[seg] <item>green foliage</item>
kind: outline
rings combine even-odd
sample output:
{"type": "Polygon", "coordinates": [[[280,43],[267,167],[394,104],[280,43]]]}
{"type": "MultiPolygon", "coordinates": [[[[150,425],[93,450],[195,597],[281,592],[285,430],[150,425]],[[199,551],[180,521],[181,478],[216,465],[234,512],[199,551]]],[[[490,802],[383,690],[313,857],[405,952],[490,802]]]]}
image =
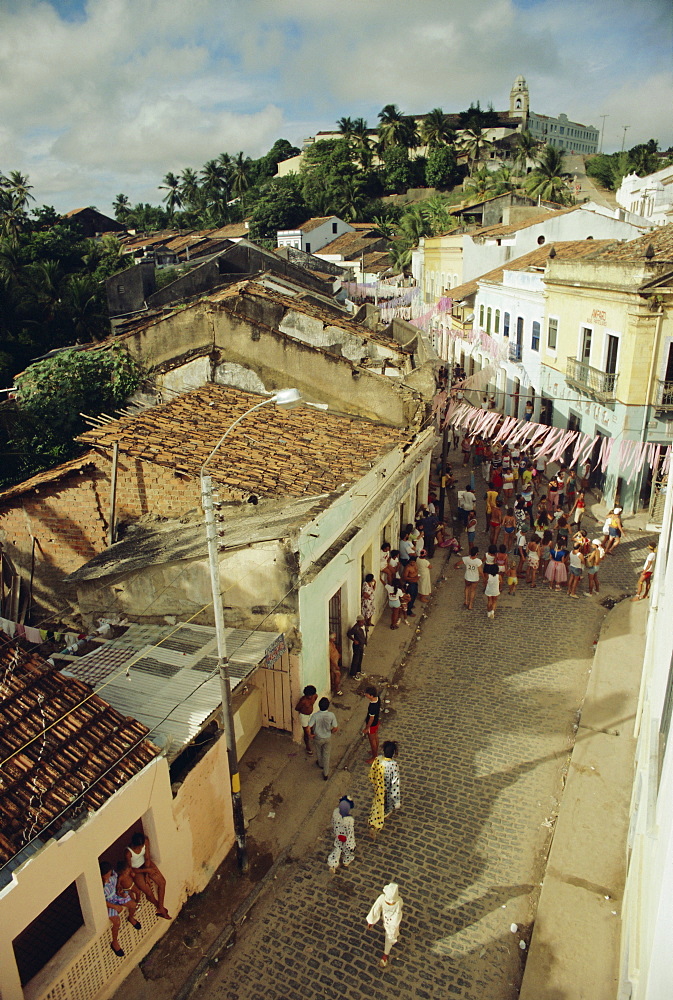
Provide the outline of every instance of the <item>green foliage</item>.
{"type": "Polygon", "coordinates": [[[461,172],[458,167],[454,150],[450,145],[435,145],[430,150],[427,157],[425,172],[425,181],[427,186],[442,190],[446,190],[454,186],[460,180],[461,172]]]}
{"type": "Polygon", "coordinates": [[[142,382],[143,371],[122,348],[116,346],[105,350],[86,350],[68,349],[30,366],[16,379],[18,413],[9,446],[20,454],[4,471],[4,482],[20,480],[72,457],[82,449],[73,439],[87,428],[80,413],[95,415],[113,410],[123,404],[142,382]]]}
{"type": "Polygon", "coordinates": [[[657,155],[659,145],[656,140],[651,139],[646,143],[636,145],[627,151],[610,154],[596,154],[587,160],[586,169],[587,174],[597,181],[604,189],[616,191],[625,176],[630,173],[634,173],[641,177],[656,172],[673,163],[673,159],[662,158],[657,155]]]}
{"type": "Polygon", "coordinates": [[[537,197],[560,204],[569,204],[573,201],[568,185],[571,175],[564,170],[565,155],[562,151],[550,145],[545,145],[541,150],[535,160],[535,166],[531,173],[526,177],[525,188],[532,197],[537,197]]]}
{"type": "Polygon", "coordinates": [[[409,157],[408,150],[401,145],[389,145],[382,153],[382,176],[385,193],[403,194],[413,183],[413,173],[412,162],[409,157]]]}
{"type": "Polygon", "coordinates": [[[395,240],[389,251],[392,266],[401,271],[410,267],[412,251],[423,237],[437,235],[450,229],[457,224],[457,220],[450,214],[450,203],[448,198],[438,194],[427,200],[409,207],[402,215],[398,223],[394,226],[395,240]]]}
{"type": "Polygon", "coordinates": [[[295,174],[282,178],[278,178],[269,182],[256,201],[250,220],[250,236],[252,240],[275,239],[277,230],[290,229],[300,224],[308,218],[310,213],[303,196],[301,182],[295,174]]]}
{"type": "Polygon", "coordinates": [[[499,126],[499,117],[490,103],[488,110],[482,110],[479,100],[475,103],[471,103],[469,107],[466,111],[461,112],[459,120],[461,129],[474,129],[483,130],[499,126]]]}

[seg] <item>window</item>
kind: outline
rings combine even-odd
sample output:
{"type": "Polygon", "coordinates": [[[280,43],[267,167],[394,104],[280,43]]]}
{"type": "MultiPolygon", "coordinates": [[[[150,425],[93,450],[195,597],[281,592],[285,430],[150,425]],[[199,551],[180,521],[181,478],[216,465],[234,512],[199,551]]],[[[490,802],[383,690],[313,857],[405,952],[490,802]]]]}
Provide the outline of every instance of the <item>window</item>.
{"type": "Polygon", "coordinates": [[[305,251],[306,253],[310,253],[311,249],[311,244],[307,242],[305,246],[305,251]]]}
{"type": "Polygon", "coordinates": [[[13,941],[13,947],[22,987],[26,985],[54,956],[84,924],[76,883],[74,881],[36,917],[13,941]]]}
{"type": "Polygon", "coordinates": [[[538,245],[544,245],[546,241],[546,238],[542,235],[538,237],[537,242],[538,245]]]}
{"type": "Polygon", "coordinates": [[[618,354],[619,338],[610,334],[606,334],[606,349],[605,372],[611,374],[615,374],[617,370],[617,358],[618,354]]]}
{"type": "Polygon", "coordinates": [[[125,291],[125,287],[122,283],[117,285],[117,290],[118,294],[123,294],[125,291]]]}
{"type": "Polygon", "coordinates": [[[491,307],[488,307],[487,312],[487,321],[486,330],[487,334],[490,334],[491,330],[492,311],[491,307]]]}
{"type": "Polygon", "coordinates": [[[547,345],[549,350],[556,351],[557,344],[558,324],[558,319],[554,318],[549,318],[548,323],[548,341],[547,345]]]}
{"type": "Polygon", "coordinates": [[[483,329],[484,323],[484,307],[483,303],[480,307],[479,316],[479,324],[482,329],[483,329]]]}
{"type": "Polygon", "coordinates": [[[508,312],[504,312],[503,319],[503,335],[505,338],[509,338],[510,324],[510,315],[508,312]]]}
{"type": "Polygon", "coordinates": [[[590,362],[591,350],[592,328],[583,327],[581,335],[581,355],[579,360],[583,363],[588,365],[590,362]]]}
{"type": "Polygon", "coordinates": [[[497,334],[499,333],[500,325],[500,310],[496,309],[495,311],[494,326],[494,333],[497,334]]]}
{"type": "Polygon", "coordinates": [[[559,127],[559,132],[560,134],[564,134],[564,127],[562,126],[559,127]]]}
{"type": "Polygon", "coordinates": [[[532,350],[539,351],[540,335],[540,323],[536,321],[533,321],[532,326],[532,333],[531,346],[532,350]]]}
{"type": "Polygon", "coordinates": [[[335,222],[333,222],[332,225],[332,232],[333,234],[337,234],[338,228],[338,224],[335,222]]]}

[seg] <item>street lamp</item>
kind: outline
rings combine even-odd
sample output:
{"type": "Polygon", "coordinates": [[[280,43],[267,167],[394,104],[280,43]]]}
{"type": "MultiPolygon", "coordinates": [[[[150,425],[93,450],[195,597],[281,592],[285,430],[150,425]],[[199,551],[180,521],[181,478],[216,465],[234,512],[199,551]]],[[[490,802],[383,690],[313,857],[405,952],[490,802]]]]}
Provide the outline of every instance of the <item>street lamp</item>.
{"type": "Polygon", "coordinates": [[[226,638],[220,581],[218,547],[218,533],[214,508],[212,479],[205,471],[207,466],[233,429],[247,416],[265,405],[272,404],[287,409],[302,405],[323,410],[328,408],[327,404],[306,402],[295,387],[278,391],[247,410],[229,426],[201,467],[200,474],[202,507],[204,512],[218,655],[218,669],[221,689],[223,722],[226,739],[235,836],[237,844],[237,860],[241,875],[249,870],[243,808],[240,787],[240,778],[236,745],[226,638]]]}

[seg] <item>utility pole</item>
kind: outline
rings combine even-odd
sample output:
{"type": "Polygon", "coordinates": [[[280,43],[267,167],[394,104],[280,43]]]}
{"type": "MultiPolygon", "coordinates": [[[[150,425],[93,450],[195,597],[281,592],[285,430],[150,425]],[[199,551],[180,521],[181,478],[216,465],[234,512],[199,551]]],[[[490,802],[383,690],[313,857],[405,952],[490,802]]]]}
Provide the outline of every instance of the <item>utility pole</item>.
{"type": "Polygon", "coordinates": [[[623,132],[623,136],[621,148],[621,151],[624,151],[625,143],[625,139],[627,130],[631,127],[627,125],[628,126],[622,126],[623,132]]]}
{"type": "Polygon", "coordinates": [[[605,124],[605,119],[610,116],[606,114],[599,116],[602,120],[602,124],[600,141],[599,148],[599,154],[603,149],[604,132],[605,124]]]}

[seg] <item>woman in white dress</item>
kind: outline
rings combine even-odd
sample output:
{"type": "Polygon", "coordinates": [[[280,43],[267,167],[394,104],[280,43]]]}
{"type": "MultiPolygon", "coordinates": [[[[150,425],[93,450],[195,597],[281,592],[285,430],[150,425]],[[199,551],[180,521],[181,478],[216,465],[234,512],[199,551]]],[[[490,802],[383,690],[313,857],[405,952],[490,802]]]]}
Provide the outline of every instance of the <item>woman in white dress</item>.
{"type": "Polygon", "coordinates": [[[392,947],[398,940],[402,914],[403,900],[399,893],[397,884],[393,882],[383,887],[383,891],[378,897],[366,917],[368,930],[372,928],[382,917],[385,935],[384,951],[379,964],[383,967],[387,966],[392,947]]]}
{"type": "Polygon", "coordinates": [[[484,572],[486,575],[487,581],[485,591],[485,595],[487,598],[487,617],[494,618],[497,603],[500,593],[500,584],[499,573],[497,564],[491,564],[484,567],[484,572]]]}
{"type": "Polygon", "coordinates": [[[432,591],[432,586],[430,574],[430,570],[431,564],[427,557],[425,549],[423,549],[420,556],[417,560],[417,566],[419,574],[418,588],[419,598],[423,603],[427,603],[432,591]]]}

